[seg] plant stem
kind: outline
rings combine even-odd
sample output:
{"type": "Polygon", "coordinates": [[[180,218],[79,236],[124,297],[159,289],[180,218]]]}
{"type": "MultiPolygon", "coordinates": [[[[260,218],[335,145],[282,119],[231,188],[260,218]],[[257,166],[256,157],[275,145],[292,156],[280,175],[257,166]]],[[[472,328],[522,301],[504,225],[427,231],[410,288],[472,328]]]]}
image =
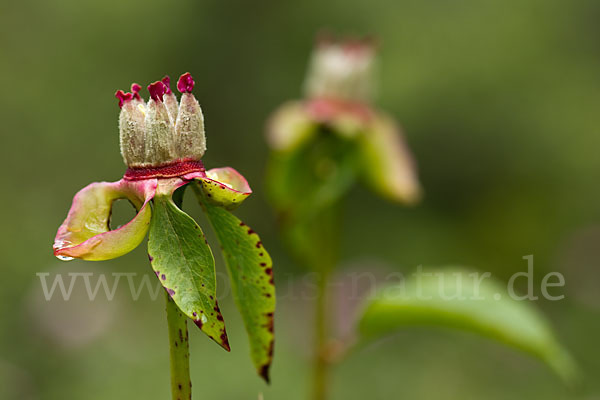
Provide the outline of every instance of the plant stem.
{"type": "Polygon", "coordinates": [[[330,372],[332,365],[330,342],[327,322],[329,318],[327,312],[328,304],[329,282],[331,273],[338,261],[341,219],[341,205],[339,202],[321,211],[319,216],[314,237],[321,242],[319,252],[320,256],[315,265],[317,273],[317,298],[315,303],[314,340],[313,391],[313,400],[325,400],[328,396],[328,389],[330,385],[330,372]]]}
{"type": "Polygon", "coordinates": [[[166,292],[166,307],[169,337],[170,357],[171,385],[172,400],[182,400],[186,399],[191,400],[191,383],[189,367],[189,339],[187,327],[187,318],[179,309],[175,303],[166,292]]]}
{"type": "Polygon", "coordinates": [[[329,370],[330,364],[327,355],[328,351],[327,346],[327,324],[326,320],[327,296],[327,290],[329,278],[329,273],[323,270],[318,276],[318,289],[317,298],[315,303],[314,340],[313,393],[313,400],[325,400],[327,396],[327,389],[329,381],[329,370]]]}

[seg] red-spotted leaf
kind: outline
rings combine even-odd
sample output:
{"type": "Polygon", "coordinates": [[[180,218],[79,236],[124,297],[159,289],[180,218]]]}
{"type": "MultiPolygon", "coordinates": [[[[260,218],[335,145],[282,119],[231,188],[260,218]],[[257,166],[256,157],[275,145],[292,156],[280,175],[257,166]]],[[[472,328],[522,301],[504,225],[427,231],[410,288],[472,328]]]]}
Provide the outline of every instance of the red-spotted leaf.
{"type": "Polygon", "coordinates": [[[154,211],[149,235],[148,252],[152,266],[161,283],[184,314],[193,320],[200,329],[229,352],[229,345],[224,323],[216,298],[216,283],[214,258],[201,229],[192,218],[179,209],[173,202],[169,195],[159,195],[154,198],[154,211]]]}
{"type": "Polygon", "coordinates": [[[249,338],[252,359],[260,375],[268,382],[269,378],[269,369],[272,360],[274,343],[273,320],[275,308],[275,291],[273,280],[272,260],[262,245],[261,239],[252,229],[226,210],[206,200],[205,194],[196,189],[196,192],[221,244],[224,257],[230,277],[233,294],[244,321],[249,338]]]}
{"type": "Polygon", "coordinates": [[[216,168],[206,171],[206,176],[195,178],[199,181],[208,201],[216,205],[232,210],[238,207],[252,192],[251,188],[244,177],[234,169],[230,167],[224,167],[222,168],[216,168]]]}

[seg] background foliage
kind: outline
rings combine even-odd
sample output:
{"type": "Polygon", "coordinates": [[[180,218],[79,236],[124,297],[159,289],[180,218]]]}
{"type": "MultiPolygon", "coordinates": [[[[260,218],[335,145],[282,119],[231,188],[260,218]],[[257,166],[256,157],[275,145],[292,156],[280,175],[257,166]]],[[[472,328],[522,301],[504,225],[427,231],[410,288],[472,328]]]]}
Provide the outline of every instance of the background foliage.
{"type": "MultiPolygon", "coordinates": [[[[560,271],[566,276],[565,301],[540,304],[586,373],[587,383],[579,393],[569,393],[543,365],[505,348],[465,334],[412,329],[353,355],[336,373],[333,398],[435,398],[442,394],[449,398],[596,399],[600,394],[599,312],[600,172],[598,113],[600,106],[600,51],[598,47],[600,3],[592,0],[318,1],[107,1],[98,2],[25,0],[0,4],[0,73],[3,91],[0,101],[2,176],[1,270],[4,283],[0,292],[0,399],[135,398],[166,398],[168,391],[166,333],[163,299],[133,301],[125,284],[120,286],[114,301],[86,301],[84,288],[76,288],[77,302],[44,301],[36,272],[129,272],[152,274],[143,248],[110,263],[59,262],[51,254],[52,239],[76,191],[91,181],[118,179],[125,170],[118,152],[116,89],[190,71],[197,80],[196,93],[206,116],[208,151],[205,157],[207,168],[231,164],[246,176],[256,192],[236,214],[260,233],[274,260],[280,301],[276,326],[278,337],[270,389],[257,378],[249,360],[245,335],[230,293],[223,287],[221,308],[229,324],[232,354],[226,354],[198,332],[191,331],[192,373],[196,375],[195,392],[207,398],[255,398],[258,391],[273,399],[303,399],[307,391],[309,331],[303,321],[308,316],[310,286],[282,251],[262,186],[267,149],[262,135],[265,118],[281,101],[298,96],[315,32],[324,27],[340,33],[372,33],[381,41],[380,92],[378,104],[400,118],[419,164],[426,198],[417,208],[406,209],[387,204],[358,187],[349,197],[343,246],[346,271],[412,271],[416,265],[467,264],[486,270],[502,280],[527,267],[522,257],[534,253],[537,289],[545,272],[560,271]]],[[[202,214],[198,206],[186,200],[185,205],[195,217],[202,214]]],[[[224,273],[223,259],[217,258],[217,266],[224,273]]],[[[348,326],[342,317],[335,326],[348,326]]]]}

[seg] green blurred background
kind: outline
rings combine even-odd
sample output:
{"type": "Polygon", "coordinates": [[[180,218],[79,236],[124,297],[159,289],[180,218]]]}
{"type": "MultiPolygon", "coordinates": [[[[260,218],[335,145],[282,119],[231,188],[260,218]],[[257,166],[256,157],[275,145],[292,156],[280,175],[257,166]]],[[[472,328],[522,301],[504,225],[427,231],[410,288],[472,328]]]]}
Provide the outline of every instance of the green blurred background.
{"type": "MultiPolygon", "coordinates": [[[[416,157],[426,195],[421,205],[407,209],[388,204],[359,187],[348,196],[342,271],[400,271],[408,275],[418,265],[462,264],[482,269],[503,280],[526,268],[525,255],[534,254],[536,288],[546,272],[559,271],[565,275],[564,301],[538,303],[585,372],[585,384],[577,391],[568,391],[544,365],[510,349],[463,333],[412,329],[354,354],[335,372],[332,399],[391,398],[420,399],[600,399],[600,269],[600,136],[598,126],[600,103],[600,2],[593,0],[522,0],[254,1],[128,1],[22,0],[0,4],[0,111],[2,168],[0,330],[0,399],[165,399],[169,397],[167,338],[163,299],[132,301],[127,285],[120,285],[114,301],[89,301],[79,284],[71,301],[44,301],[37,272],[150,273],[143,246],[119,259],[105,263],[61,262],[52,257],[51,243],[75,192],[93,180],[118,180],[125,170],[118,149],[116,89],[126,89],[133,80],[144,86],[168,73],[173,78],[189,70],[197,80],[195,92],[205,113],[209,149],[204,160],[207,167],[232,165],[246,176],[256,192],[237,213],[259,233],[274,259],[280,300],[276,322],[277,344],[270,388],[260,382],[251,365],[242,325],[221,277],[223,310],[231,337],[232,353],[225,353],[198,331],[191,332],[193,386],[198,399],[275,399],[305,399],[308,393],[311,302],[293,294],[308,281],[284,253],[262,188],[267,150],[263,135],[265,119],[283,100],[300,97],[302,81],[315,34],[324,27],[341,34],[374,34],[380,41],[379,105],[399,118],[416,157]]],[[[200,210],[189,201],[189,212],[201,219],[200,210]]]]}

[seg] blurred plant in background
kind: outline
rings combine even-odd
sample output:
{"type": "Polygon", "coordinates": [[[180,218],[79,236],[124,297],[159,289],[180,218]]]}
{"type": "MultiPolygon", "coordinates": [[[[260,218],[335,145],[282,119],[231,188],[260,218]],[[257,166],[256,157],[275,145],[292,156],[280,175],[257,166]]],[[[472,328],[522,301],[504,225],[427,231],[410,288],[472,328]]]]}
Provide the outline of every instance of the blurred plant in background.
{"type": "MultiPolygon", "coordinates": [[[[305,83],[305,100],[286,102],[272,114],[267,126],[267,140],[272,151],[268,165],[267,184],[272,204],[276,210],[286,246],[301,265],[317,274],[318,293],[315,307],[313,385],[312,399],[322,400],[328,397],[329,370],[354,343],[339,344],[331,340],[327,325],[332,316],[327,315],[329,279],[339,260],[339,244],[346,222],[353,220],[343,213],[343,203],[351,187],[358,181],[364,182],[382,197],[401,204],[414,204],[420,199],[421,193],[414,162],[399,127],[392,117],[372,105],[376,47],[371,39],[351,39],[339,40],[325,35],[317,40],[305,83]]],[[[462,284],[462,279],[471,276],[471,272],[458,268],[423,273],[416,278],[381,290],[368,299],[360,319],[361,345],[408,325],[433,325],[453,327],[478,333],[532,353],[545,361],[568,382],[574,378],[574,366],[569,356],[556,341],[546,320],[531,305],[518,303],[501,295],[502,289],[497,282],[476,282],[476,287],[462,284]],[[448,291],[456,297],[447,298],[448,291]]]]}

